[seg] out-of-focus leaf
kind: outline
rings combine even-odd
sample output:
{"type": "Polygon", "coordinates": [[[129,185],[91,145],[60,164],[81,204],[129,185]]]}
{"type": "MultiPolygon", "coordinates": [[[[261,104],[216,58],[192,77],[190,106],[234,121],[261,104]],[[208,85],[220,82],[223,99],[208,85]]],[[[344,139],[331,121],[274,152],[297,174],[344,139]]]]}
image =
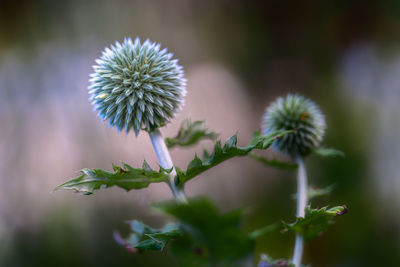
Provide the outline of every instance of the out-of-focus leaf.
{"type": "Polygon", "coordinates": [[[72,190],[89,195],[93,193],[93,191],[101,188],[105,188],[113,186],[118,186],[128,191],[132,189],[139,189],[148,187],[150,183],[156,183],[168,181],[168,171],[161,169],[158,171],[152,170],[150,166],[144,161],[142,168],[134,168],[127,164],[123,163],[123,167],[113,165],[114,172],[110,172],[99,169],[85,169],[81,170],[81,175],[66,182],[56,187],[55,190],[63,189],[72,190]]]}
{"type": "Polygon", "coordinates": [[[169,241],[182,235],[182,231],[178,227],[177,225],[172,223],[166,224],[163,228],[159,229],[155,229],[148,226],[136,220],[129,222],[132,232],[127,239],[122,239],[118,233],[114,233],[114,237],[118,244],[123,246],[129,250],[133,252],[150,250],[157,251],[162,251],[169,242],[169,241]]]}
{"type": "Polygon", "coordinates": [[[279,223],[273,223],[275,224],[271,224],[259,229],[253,231],[249,236],[252,239],[257,239],[259,237],[274,231],[278,229],[280,225],[279,223]]]}
{"type": "Polygon", "coordinates": [[[289,267],[293,267],[296,266],[289,261],[290,260],[282,259],[274,259],[269,256],[265,254],[261,254],[261,259],[257,266],[258,267],[277,267],[282,266],[289,267]]]}
{"type": "Polygon", "coordinates": [[[259,131],[255,133],[249,145],[245,147],[241,147],[237,146],[237,136],[236,134],[231,137],[227,140],[223,146],[222,146],[220,141],[217,141],[211,154],[205,150],[202,159],[198,158],[197,155],[195,157],[189,164],[185,171],[176,168],[177,173],[176,180],[176,184],[182,184],[203,172],[223,162],[224,161],[237,156],[245,156],[253,150],[256,149],[267,149],[275,140],[292,131],[277,131],[267,136],[262,136],[259,131]]]}
{"type": "Polygon", "coordinates": [[[336,149],[323,147],[318,147],[313,150],[312,153],[316,154],[320,156],[327,157],[343,157],[345,156],[344,152],[341,151],[336,149]]]}
{"type": "MultiPolygon", "coordinates": [[[[258,264],[257,267],[295,267],[295,266],[290,260],[284,259],[274,259],[265,254],[261,254],[261,259],[258,264]]],[[[300,264],[300,267],[311,267],[311,265],[306,265],[300,264]]]]}
{"type": "Polygon", "coordinates": [[[185,147],[193,145],[200,141],[202,139],[211,139],[211,140],[215,139],[218,135],[217,133],[209,130],[206,127],[205,121],[195,121],[192,123],[190,119],[185,119],[182,123],[179,130],[178,135],[172,138],[167,137],[165,140],[167,147],[170,148],[177,146],[185,147]]]}
{"type": "Polygon", "coordinates": [[[274,159],[268,159],[260,155],[254,154],[255,153],[250,153],[249,156],[255,159],[268,166],[280,168],[280,169],[293,170],[297,169],[297,164],[295,163],[285,161],[281,161],[274,159]]]}
{"type": "Polygon", "coordinates": [[[328,209],[326,207],[319,209],[313,209],[309,206],[306,207],[305,212],[305,217],[297,217],[295,222],[290,224],[283,222],[284,229],[288,231],[292,231],[304,234],[305,240],[308,240],[316,237],[322,234],[328,227],[330,225],[334,223],[333,219],[338,216],[344,215],[347,211],[347,207],[345,206],[338,206],[328,209]]]}
{"type": "MultiPolygon", "coordinates": [[[[326,196],[330,194],[336,187],[335,183],[331,185],[324,188],[318,188],[314,186],[310,186],[308,187],[307,196],[308,200],[314,199],[314,198],[322,196],[326,196]]],[[[293,199],[295,199],[297,198],[297,194],[293,194],[293,199]]]]}
{"type": "Polygon", "coordinates": [[[210,266],[210,261],[209,257],[210,257],[208,250],[204,245],[200,243],[195,241],[188,233],[184,233],[183,236],[171,243],[169,247],[171,253],[179,264],[179,266],[190,267],[199,267],[210,266]]]}
{"type": "Polygon", "coordinates": [[[180,238],[171,244],[171,250],[181,262],[181,266],[233,266],[234,262],[248,255],[252,251],[254,244],[252,240],[245,234],[241,228],[241,223],[242,211],[238,210],[222,214],[216,208],[212,203],[204,199],[191,200],[188,204],[178,204],[174,202],[161,203],[154,206],[162,211],[175,217],[179,220],[181,229],[184,233],[183,238],[180,238]]]}
{"type": "Polygon", "coordinates": [[[328,195],[335,189],[336,185],[332,184],[324,188],[319,188],[312,186],[309,187],[307,193],[308,199],[310,200],[314,198],[322,196],[326,196],[328,195]]]}

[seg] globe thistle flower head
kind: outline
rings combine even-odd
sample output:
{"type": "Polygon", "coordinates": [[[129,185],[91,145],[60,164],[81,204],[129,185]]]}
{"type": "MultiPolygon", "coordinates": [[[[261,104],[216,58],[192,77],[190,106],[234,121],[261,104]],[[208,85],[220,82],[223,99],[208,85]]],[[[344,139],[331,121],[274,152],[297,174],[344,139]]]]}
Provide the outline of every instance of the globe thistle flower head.
{"type": "Polygon", "coordinates": [[[312,101],[302,96],[289,94],[285,97],[280,97],[267,108],[262,120],[262,133],[266,135],[277,130],[296,130],[292,133],[290,133],[276,140],[272,146],[277,151],[285,153],[293,157],[298,156],[306,156],[311,150],[319,145],[323,138],[326,127],[325,118],[318,106],[312,101]]]}
{"type": "Polygon", "coordinates": [[[90,99],[94,109],[103,120],[108,120],[110,126],[115,126],[119,131],[124,130],[128,133],[133,128],[137,136],[141,129],[149,132],[166,124],[176,113],[181,108],[186,91],[185,87],[186,81],[183,76],[184,72],[177,59],[172,59],[172,54],[165,49],[161,50],[159,44],[146,40],[142,45],[138,37],[133,43],[129,37],[121,43],[117,42],[104,50],[101,56],[93,67],[94,71],[90,76],[91,84],[89,88],[90,99]]]}

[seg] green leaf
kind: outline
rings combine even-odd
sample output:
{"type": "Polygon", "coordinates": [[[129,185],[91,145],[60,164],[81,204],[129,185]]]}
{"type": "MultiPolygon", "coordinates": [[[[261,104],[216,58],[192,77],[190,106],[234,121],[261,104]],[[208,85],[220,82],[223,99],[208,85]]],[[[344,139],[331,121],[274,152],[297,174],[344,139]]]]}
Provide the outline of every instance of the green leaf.
{"type": "Polygon", "coordinates": [[[335,183],[324,188],[319,188],[312,186],[309,187],[307,192],[307,196],[309,200],[316,198],[316,197],[325,196],[329,195],[336,187],[335,183]]]}
{"type": "Polygon", "coordinates": [[[56,187],[55,190],[63,189],[72,190],[88,195],[92,194],[94,190],[115,186],[122,188],[128,191],[132,189],[139,189],[148,187],[150,183],[156,183],[168,181],[168,171],[161,168],[157,171],[152,170],[150,166],[144,160],[142,168],[134,168],[127,164],[123,163],[123,167],[113,165],[113,172],[110,172],[99,169],[85,169],[81,170],[81,175],[66,182],[56,187]]]}
{"type": "Polygon", "coordinates": [[[316,154],[320,156],[327,157],[343,157],[345,156],[344,152],[341,151],[336,149],[323,147],[318,147],[313,150],[312,153],[316,154]]]}
{"type": "Polygon", "coordinates": [[[313,209],[309,206],[306,207],[305,212],[305,218],[297,217],[295,222],[290,224],[283,222],[284,229],[287,231],[292,231],[304,234],[305,240],[308,240],[316,237],[322,234],[328,227],[330,225],[334,223],[333,219],[338,216],[343,215],[347,213],[347,208],[344,204],[343,206],[338,206],[328,209],[326,207],[319,209],[313,209]]]}
{"type": "Polygon", "coordinates": [[[177,176],[176,177],[176,184],[183,184],[185,183],[194,177],[207,170],[231,158],[238,156],[245,156],[253,150],[256,149],[267,149],[276,139],[281,137],[285,134],[292,132],[293,131],[277,131],[267,136],[262,136],[259,131],[255,133],[249,145],[245,147],[241,147],[237,146],[237,136],[236,134],[231,137],[227,140],[223,146],[222,146],[220,141],[217,141],[214,147],[213,151],[211,155],[206,151],[204,151],[203,158],[201,159],[196,156],[189,164],[185,172],[176,167],[177,176]]]}
{"type": "Polygon", "coordinates": [[[231,266],[236,261],[246,256],[252,251],[254,244],[252,240],[242,230],[241,226],[242,210],[237,210],[226,213],[220,213],[212,203],[204,199],[191,200],[188,204],[178,204],[174,202],[163,203],[154,205],[155,207],[168,214],[173,216],[179,220],[181,228],[185,235],[171,244],[171,249],[173,253],[177,255],[183,266],[208,266],[206,265],[231,266]],[[203,263],[202,265],[196,263],[203,263]]]}
{"type": "Polygon", "coordinates": [[[167,137],[165,140],[167,147],[170,148],[177,146],[185,147],[193,145],[197,143],[202,139],[209,139],[213,140],[219,135],[215,132],[211,131],[206,128],[205,121],[195,121],[192,123],[190,119],[185,119],[182,123],[179,130],[178,135],[173,138],[167,137]]]}
{"type": "MultiPolygon", "coordinates": [[[[274,259],[269,256],[265,254],[262,254],[261,256],[261,260],[258,264],[258,266],[272,267],[285,266],[289,267],[293,267],[296,266],[289,261],[290,260],[282,259],[274,259]]],[[[303,266],[302,264],[301,266],[303,266]]]]}
{"type": "Polygon", "coordinates": [[[210,256],[206,247],[193,239],[188,233],[184,233],[183,236],[171,243],[169,247],[170,252],[174,257],[178,263],[178,266],[191,267],[199,267],[210,266],[210,256]]]}
{"type": "Polygon", "coordinates": [[[271,224],[259,229],[253,231],[249,236],[251,239],[255,239],[259,238],[259,237],[272,232],[278,229],[280,225],[279,223],[273,223],[275,224],[271,224]]]}
{"type": "Polygon", "coordinates": [[[249,156],[254,159],[255,159],[268,166],[275,167],[282,169],[291,170],[296,170],[298,166],[297,165],[296,163],[289,162],[285,161],[281,161],[274,159],[268,159],[260,155],[254,154],[255,153],[250,153],[249,156]]]}
{"type": "MultiPolygon", "coordinates": [[[[265,254],[261,254],[261,259],[257,266],[260,267],[295,267],[295,266],[290,260],[284,259],[274,259],[269,256],[265,254]]],[[[300,264],[300,267],[311,267],[311,265],[306,265],[300,264]]]]}
{"type": "Polygon", "coordinates": [[[178,227],[177,225],[172,223],[166,224],[163,228],[159,229],[155,229],[148,226],[136,220],[129,222],[132,232],[127,239],[122,239],[118,233],[114,233],[114,237],[118,244],[121,245],[134,252],[139,251],[145,251],[149,250],[158,251],[162,251],[169,242],[173,239],[177,238],[182,235],[182,231],[178,227]]]}
{"type": "MultiPolygon", "coordinates": [[[[326,196],[330,194],[336,187],[335,183],[324,188],[318,188],[314,186],[309,186],[307,192],[307,196],[308,200],[314,199],[314,198],[322,196],[326,196]]],[[[297,198],[297,194],[293,194],[293,199],[295,199],[297,198]]]]}

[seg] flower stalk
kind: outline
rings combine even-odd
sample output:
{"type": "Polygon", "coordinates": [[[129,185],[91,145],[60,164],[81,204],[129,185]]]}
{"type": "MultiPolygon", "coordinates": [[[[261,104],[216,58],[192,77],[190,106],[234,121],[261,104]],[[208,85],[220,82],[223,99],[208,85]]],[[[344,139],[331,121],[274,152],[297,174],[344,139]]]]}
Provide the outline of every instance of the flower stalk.
{"type": "Polygon", "coordinates": [[[128,37],[122,43],[117,42],[109,47],[105,48],[101,56],[93,67],[94,71],[90,76],[91,84],[89,88],[90,99],[94,108],[103,121],[108,120],[109,125],[115,127],[120,131],[125,130],[127,134],[133,129],[137,137],[141,129],[149,132],[150,137],[161,167],[169,171],[169,185],[177,202],[187,203],[183,189],[174,184],[176,173],[168,150],[160,132],[158,129],[168,123],[181,108],[186,91],[185,87],[186,83],[182,66],[178,65],[178,59],[172,59],[173,54],[167,52],[167,49],[161,49],[159,44],[147,40],[141,43],[138,37],[134,42],[128,37]]]}
{"type": "MultiPolygon", "coordinates": [[[[300,155],[295,160],[298,165],[297,189],[297,211],[296,216],[305,218],[305,208],[307,204],[307,176],[305,167],[303,159],[300,155]]],[[[304,247],[304,235],[300,233],[297,233],[296,236],[294,252],[292,261],[295,266],[298,267],[302,264],[301,263],[304,247]]]]}
{"type": "MultiPolygon", "coordinates": [[[[268,106],[263,117],[262,126],[262,133],[266,135],[276,130],[294,130],[293,133],[284,136],[274,142],[273,147],[276,151],[280,152],[292,157],[298,165],[297,190],[297,217],[305,217],[305,210],[307,203],[307,177],[303,159],[306,156],[315,148],[318,147],[322,140],[326,129],[326,124],[324,116],[319,107],[312,101],[302,96],[289,94],[285,97],[280,97],[274,102],[268,106]]],[[[292,261],[295,266],[300,267],[304,248],[304,235],[299,232],[296,236],[295,246],[292,261]]]]}
{"type": "Polygon", "coordinates": [[[166,170],[171,170],[168,175],[169,179],[168,184],[172,192],[175,199],[178,203],[187,203],[186,196],[182,187],[178,187],[175,182],[176,173],[171,157],[164,140],[158,128],[148,133],[150,138],[155,152],[157,156],[159,163],[162,168],[166,170]]]}

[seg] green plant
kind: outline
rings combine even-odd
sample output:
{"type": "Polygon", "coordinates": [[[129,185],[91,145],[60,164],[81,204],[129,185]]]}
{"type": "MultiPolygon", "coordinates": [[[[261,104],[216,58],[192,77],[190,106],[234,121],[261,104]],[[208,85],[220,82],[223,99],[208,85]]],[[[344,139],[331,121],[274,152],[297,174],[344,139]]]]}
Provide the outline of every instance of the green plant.
{"type": "MultiPolygon", "coordinates": [[[[296,160],[297,164],[268,159],[250,153],[255,150],[265,150],[271,146],[288,152],[294,150],[290,155],[304,155],[312,151],[321,140],[324,129],[324,122],[316,120],[321,131],[316,133],[309,124],[316,107],[312,103],[302,98],[304,103],[297,103],[297,96],[291,100],[294,107],[307,103],[306,109],[297,112],[304,120],[292,127],[293,121],[288,124],[286,118],[279,118],[267,111],[263,133],[256,131],[246,147],[237,146],[237,136],[233,135],[224,144],[217,140],[211,152],[205,150],[202,157],[195,156],[185,169],[174,166],[168,148],[193,146],[201,139],[215,140],[218,134],[207,129],[204,122],[184,120],[176,137],[164,139],[158,129],[167,123],[181,107],[186,91],[182,68],[172,56],[155,43],[125,40],[122,44],[118,43],[104,50],[91,75],[90,98],[94,108],[102,120],[108,120],[110,126],[115,126],[119,131],[125,130],[127,135],[132,128],[137,136],[141,130],[148,132],[161,167],[155,171],[144,161],[141,167],[133,167],[124,163],[120,166],[113,165],[113,172],[97,169],[83,169],[78,177],[71,179],[55,188],[72,190],[89,195],[100,189],[116,186],[128,191],[142,189],[153,183],[165,182],[171,190],[175,201],[152,204],[153,207],[172,217],[176,218],[176,222],[169,223],[159,229],[148,226],[136,220],[129,222],[132,232],[127,238],[123,238],[116,232],[114,236],[116,242],[131,252],[162,251],[167,247],[182,266],[224,266],[241,265],[252,253],[257,238],[276,228],[268,226],[246,234],[241,227],[242,214],[241,209],[222,214],[209,200],[202,198],[188,200],[184,191],[185,184],[202,173],[234,157],[243,157],[249,155],[270,166],[282,168],[294,169],[298,167],[301,186],[299,197],[301,204],[298,208],[304,210],[306,201],[304,200],[305,172],[301,160],[296,160]],[[304,141],[305,146],[299,146],[297,139],[304,141]],[[270,122],[271,117],[280,122],[275,124],[270,122]],[[312,137],[304,137],[304,133],[309,133],[312,137]],[[314,142],[309,145],[310,138],[314,142]]],[[[306,209],[293,224],[283,224],[284,229],[299,232],[298,236],[312,237],[324,230],[334,216],[344,211],[340,206],[332,209],[306,209]]],[[[291,106],[286,111],[292,115],[291,106]]],[[[264,257],[261,262],[267,262],[268,257],[264,257]]],[[[333,152],[325,149],[325,155],[333,152]]],[[[323,116],[319,113],[318,118],[323,120],[323,116]]],[[[267,264],[277,264],[275,260],[267,264]]]]}
{"type": "MultiPolygon", "coordinates": [[[[314,190],[308,189],[307,175],[303,159],[313,151],[322,155],[327,156],[341,154],[341,152],[331,149],[321,148],[317,149],[322,141],[326,126],[325,119],[320,109],[314,102],[301,96],[288,94],[286,97],[280,97],[268,107],[262,121],[262,132],[266,135],[277,130],[291,130],[294,132],[289,133],[276,141],[272,146],[276,151],[288,155],[297,165],[298,172],[297,179],[297,205],[296,222],[292,224],[283,223],[286,230],[291,230],[296,232],[296,238],[293,256],[291,261],[296,267],[300,267],[304,248],[304,241],[317,236],[325,230],[332,221],[333,217],[343,215],[347,210],[346,206],[332,208],[314,209],[307,205],[308,201],[313,197],[325,194],[330,192],[331,187],[324,190],[314,190]]],[[[262,157],[255,158],[265,163],[262,157]]]]}

